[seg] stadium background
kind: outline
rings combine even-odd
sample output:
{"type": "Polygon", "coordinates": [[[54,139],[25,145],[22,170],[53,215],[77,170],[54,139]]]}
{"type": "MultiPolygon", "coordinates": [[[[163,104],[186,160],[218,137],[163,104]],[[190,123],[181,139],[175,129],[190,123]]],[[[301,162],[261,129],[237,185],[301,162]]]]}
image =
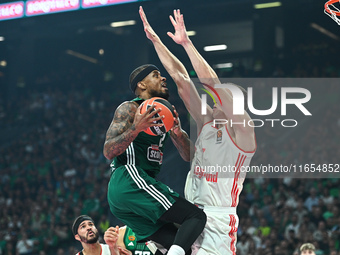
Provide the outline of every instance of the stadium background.
{"type": "MultiPolygon", "coordinates": [[[[161,66],[152,46],[145,37],[138,13],[138,5],[143,5],[150,23],[170,50],[184,63],[193,78],[195,74],[183,49],[167,38],[166,31],[173,31],[168,17],[176,7],[184,13],[187,29],[197,31],[191,38],[197,48],[221,77],[257,77],[338,78],[340,74],[339,53],[340,27],[323,12],[324,1],[308,0],[282,1],[282,6],[255,10],[254,5],[265,1],[240,0],[184,1],[150,0],[75,11],[0,21],[0,63],[0,254],[16,254],[16,246],[25,236],[34,242],[33,254],[74,254],[81,246],[71,235],[71,223],[78,214],[89,214],[94,218],[101,233],[110,225],[120,224],[109,212],[106,197],[106,189],[110,173],[109,164],[102,154],[104,138],[115,109],[121,102],[133,98],[128,86],[128,75],[138,64],[151,63],[161,66]],[[203,46],[226,43],[227,51],[203,52],[203,46]],[[136,25],[112,28],[110,22],[135,19],[136,25]],[[215,65],[222,63],[232,63],[223,68],[215,65]]],[[[238,254],[273,254],[280,255],[293,254],[302,242],[314,242],[318,254],[340,255],[339,178],[304,179],[274,178],[252,178],[245,181],[238,210],[240,221],[238,236],[238,254]]],[[[317,86],[310,89],[324,95],[313,107],[317,110],[314,116],[317,121],[307,121],[294,133],[280,129],[257,129],[258,150],[252,164],[256,165],[282,162],[309,163],[339,163],[340,148],[339,85],[336,78],[333,85],[317,86]]],[[[190,165],[181,160],[172,144],[168,143],[160,179],[182,195],[186,175],[190,165]]],[[[178,108],[184,129],[189,130],[190,122],[188,115],[177,95],[173,82],[162,68],[172,94],[169,100],[178,108]]],[[[264,99],[267,91],[262,87],[264,99]]]]}

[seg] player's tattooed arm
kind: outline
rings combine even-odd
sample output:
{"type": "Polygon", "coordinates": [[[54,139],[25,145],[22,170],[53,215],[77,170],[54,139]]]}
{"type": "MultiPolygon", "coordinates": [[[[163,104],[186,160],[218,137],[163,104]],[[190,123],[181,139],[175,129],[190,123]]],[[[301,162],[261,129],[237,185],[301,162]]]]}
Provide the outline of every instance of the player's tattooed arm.
{"type": "MultiPolygon", "coordinates": [[[[123,153],[134,139],[138,136],[139,132],[151,126],[156,125],[152,122],[159,120],[163,118],[163,116],[153,118],[154,115],[158,113],[161,109],[154,110],[154,106],[150,107],[147,111],[140,115],[140,108],[133,102],[123,102],[117,109],[114,115],[114,117],[106,134],[106,139],[104,144],[103,153],[106,158],[110,160],[119,155],[123,153]]],[[[157,126],[161,126],[161,124],[157,124],[157,126]]]]}
{"type": "Polygon", "coordinates": [[[110,160],[124,152],[129,145],[137,136],[139,132],[136,131],[136,128],[134,123],[134,119],[137,108],[138,108],[136,104],[131,102],[125,102],[118,107],[115,113],[112,121],[108,129],[106,134],[106,138],[103,151],[105,157],[110,160]]]}

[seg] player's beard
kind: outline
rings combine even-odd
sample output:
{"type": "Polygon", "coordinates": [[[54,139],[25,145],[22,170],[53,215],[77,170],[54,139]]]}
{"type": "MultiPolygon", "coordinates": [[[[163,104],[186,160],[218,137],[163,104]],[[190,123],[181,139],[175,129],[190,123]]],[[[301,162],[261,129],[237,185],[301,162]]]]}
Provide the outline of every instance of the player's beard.
{"type": "Polygon", "coordinates": [[[152,97],[159,97],[163,98],[167,100],[169,97],[169,90],[167,90],[169,89],[165,90],[165,92],[161,91],[162,90],[158,91],[154,90],[150,91],[151,98],[152,97]]]}
{"type": "Polygon", "coordinates": [[[86,236],[80,236],[82,242],[89,244],[93,244],[97,242],[99,238],[99,234],[98,230],[93,232],[95,236],[88,238],[87,235],[88,237],[88,233],[86,233],[86,236]]]}

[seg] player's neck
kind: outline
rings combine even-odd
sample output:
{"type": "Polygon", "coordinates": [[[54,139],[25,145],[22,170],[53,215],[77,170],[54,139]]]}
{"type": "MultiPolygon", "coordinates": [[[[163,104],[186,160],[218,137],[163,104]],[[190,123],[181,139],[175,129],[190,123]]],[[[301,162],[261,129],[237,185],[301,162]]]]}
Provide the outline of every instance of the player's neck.
{"type": "Polygon", "coordinates": [[[217,124],[214,126],[218,129],[219,129],[225,126],[225,124],[217,124]]]}
{"type": "Polygon", "coordinates": [[[101,254],[101,247],[99,243],[100,242],[97,242],[93,244],[83,244],[83,255],[97,255],[101,254]]]}
{"type": "Polygon", "coordinates": [[[146,100],[152,98],[152,96],[148,93],[145,91],[142,92],[138,94],[140,95],[137,96],[138,98],[146,100]]]}

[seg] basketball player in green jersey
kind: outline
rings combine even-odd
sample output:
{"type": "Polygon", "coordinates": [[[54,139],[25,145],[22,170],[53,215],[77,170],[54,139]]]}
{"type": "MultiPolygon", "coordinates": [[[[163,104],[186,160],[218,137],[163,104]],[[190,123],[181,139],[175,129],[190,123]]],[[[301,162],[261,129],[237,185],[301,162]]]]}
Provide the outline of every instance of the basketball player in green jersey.
{"type": "Polygon", "coordinates": [[[181,197],[167,186],[155,179],[160,170],[163,159],[163,146],[169,136],[184,160],[190,161],[190,141],[187,134],[180,127],[178,116],[174,118],[175,126],[172,130],[161,136],[151,136],[142,131],[154,125],[153,121],[161,120],[163,116],[153,118],[159,111],[151,107],[144,113],[140,114],[140,105],[144,100],[154,97],[160,97],[167,99],[169,95],[166,85],[166,78],[161,76],[159,69],[155,66],[147,64],[137,68],[130,74],[130,87],[137,98],[130,101],[122,103],[116,110],[112,121],[106,135],[103,151],[106,158],[113,161],[111,165],[112,173],[108,186],[108,200],[111,212],[121,221],[132,229],[136,236],[137,241],[152,240],[160,244],[168,250],[168,255],[184,255],[187,251],[190,255],[190,247],[203,230],[206,222],[206,216],[203,211],[181,197]],[[181,225],[178,230],[172,223],[181,225]]]}

